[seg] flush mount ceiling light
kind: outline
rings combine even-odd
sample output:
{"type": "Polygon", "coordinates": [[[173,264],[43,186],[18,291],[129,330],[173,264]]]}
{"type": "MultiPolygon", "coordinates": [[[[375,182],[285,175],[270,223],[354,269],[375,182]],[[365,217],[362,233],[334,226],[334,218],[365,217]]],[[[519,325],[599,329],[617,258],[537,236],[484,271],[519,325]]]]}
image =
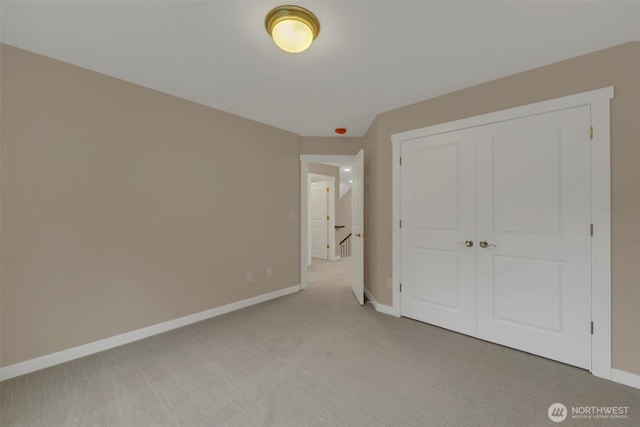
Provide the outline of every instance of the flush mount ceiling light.
{"type": "Polygon", "coordinates": [[[298,53],[307,49],[320,32],[320,25],[316,16],[308,10],[298,6],[286,5],[277,7],[270,11],[267,15],[265,20],[265,24],[267,31],[273,39],[276,45],[283,50],[290,53],[298,53]]]}

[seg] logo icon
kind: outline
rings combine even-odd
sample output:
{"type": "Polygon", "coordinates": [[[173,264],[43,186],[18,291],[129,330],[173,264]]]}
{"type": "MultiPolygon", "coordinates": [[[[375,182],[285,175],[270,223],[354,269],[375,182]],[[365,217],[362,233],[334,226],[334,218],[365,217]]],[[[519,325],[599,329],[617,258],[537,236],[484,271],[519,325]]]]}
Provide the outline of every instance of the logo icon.
{"type": "Polygon", "coordinates": [[[559,423],[565,420],[568,414],[566,406],[561,403],[553,403],[548,410],[548,416],[550,420],[556,423],[559,423]]]}

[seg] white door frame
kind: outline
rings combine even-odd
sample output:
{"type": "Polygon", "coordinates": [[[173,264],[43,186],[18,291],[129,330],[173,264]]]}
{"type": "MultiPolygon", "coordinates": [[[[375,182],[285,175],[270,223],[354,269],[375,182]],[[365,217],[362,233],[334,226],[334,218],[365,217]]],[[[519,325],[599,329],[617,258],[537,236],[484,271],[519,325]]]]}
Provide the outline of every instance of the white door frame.
{"type": "MultiPolygon", "coordinates": [[[[393,232],[392,313],[400,318],[400,235],[399,231],[400,211],[400,161],[401,143],[412,139],[495,123],[590,104],[593,135],[591,149],[591,210],[594,233],[592,240],[592,319],[595,325],[592,337],[592,374],[602,378],[611,379],[612,370],[611,361],[611,197],[610,182],[611,178],[610,163],[610,101],[614,96],[614,86],[604,88],[459,120],[391,135],[392,151],[392,228],[393,232]]],[[[585,129],[587,136],[590,129],[585,129]]]]}
{"type": "Polygon", "coordinates": [[[308,163],[314,163],[337,164],[343,165],[352,164],[354,160],[355,156],[332,155],[300,155],[301,167],[300,166],[301,213],[301,217],[300,248],[301,252],[300,263],[300,289],[308,289],[308,262],[310,254],[309,241],[309,212],[308,163]]]}
{"type": "MultiPolygon", "coordinates": [[[[335,189],[336,185],[335,181],[335,177],[311,173],[308,173],[308,178],[307,183],[308,189],[312,181],[322,181],[326,182],[329,189],[330,196],[327,201],[328,206],[327,209],[327,215],[330,217],[327,225],[328,229],[328,242],[330,246],[328,253],[328,260],[334,261],[337,259],[335,253],[335,189]]],[[[309,220],[310,216],[310,211],[308,211],[307,215],[309,235],[310,235],[311,224],[309,220]]],[[[309,251],[308,265],[311,265],[311,251],[309,251]]],[[[311,239],[308,239],[309,248],[311,248],[311,239]]],[[[307,202],[310,206],[310,197],[307,202]]]]}

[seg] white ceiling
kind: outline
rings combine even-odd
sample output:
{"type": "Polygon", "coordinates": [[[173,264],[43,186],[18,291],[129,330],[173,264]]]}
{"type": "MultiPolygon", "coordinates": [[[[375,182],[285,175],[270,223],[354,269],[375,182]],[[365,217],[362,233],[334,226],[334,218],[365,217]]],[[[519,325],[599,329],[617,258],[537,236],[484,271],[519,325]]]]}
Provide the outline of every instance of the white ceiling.
{"type": "Polygon", "coordinates": [[[335,127],[348,127],[347,136],[362,136],[378,113],[514,73],[640,38],[640,1],[421,1],[298,1],[294,2],[315,12],[321,23],[321,33],[308,51],[295,55],[281,52],[267,36],[263,19],[270,9],[287,1],[85,1],[1,1],[1,40],[6,43],[307,136],[331,136],[335,127]]]}

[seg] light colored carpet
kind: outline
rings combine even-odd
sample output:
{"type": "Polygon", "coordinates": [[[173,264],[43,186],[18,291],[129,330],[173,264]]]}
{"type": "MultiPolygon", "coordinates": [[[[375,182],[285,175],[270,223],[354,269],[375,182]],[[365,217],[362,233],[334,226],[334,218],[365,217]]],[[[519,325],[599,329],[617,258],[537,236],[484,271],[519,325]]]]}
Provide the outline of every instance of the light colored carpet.
{"type": "Polygon", "coordinates": [[[399,319],[375,312],[370,305],[358,306],[349,285],[349,260],[331,263],[315,261],[310,270],[308,290],[1,383],[1,427],[18,426],[306,426],[542,426],[546,425],[617,426],[640,425],[640,390],[592,377],[589,372],[403,318],[399,319]],[[554,425],[547,417],[548,406],[556,401],[570,406],[629,406],[629,420],[568,420],[554,425]]]}

